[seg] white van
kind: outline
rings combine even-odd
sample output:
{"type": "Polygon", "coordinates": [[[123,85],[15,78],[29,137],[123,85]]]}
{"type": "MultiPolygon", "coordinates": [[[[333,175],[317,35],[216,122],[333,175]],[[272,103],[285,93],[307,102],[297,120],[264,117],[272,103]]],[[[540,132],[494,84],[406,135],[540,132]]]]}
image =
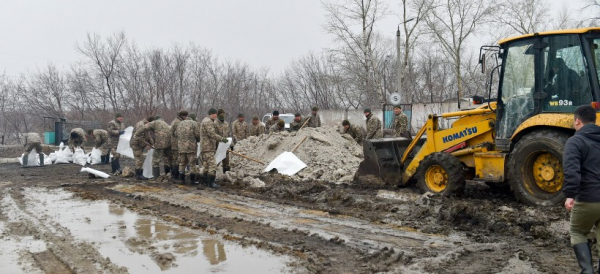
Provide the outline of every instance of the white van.
{"type": "MultiPolygon", "coordinates": [[[[295,117],[294,114],[290,113],[286,113],[284,114],[280,114],[279,117],[281,119],[285,122],[285,130],[290,130],[290,123],[293,122],[295,117]]],[[[262,119],[263,124],[266,124],[267,120],[268,120],[272,117],[272,113],[268,113],[264,115],[262,119]]]]}

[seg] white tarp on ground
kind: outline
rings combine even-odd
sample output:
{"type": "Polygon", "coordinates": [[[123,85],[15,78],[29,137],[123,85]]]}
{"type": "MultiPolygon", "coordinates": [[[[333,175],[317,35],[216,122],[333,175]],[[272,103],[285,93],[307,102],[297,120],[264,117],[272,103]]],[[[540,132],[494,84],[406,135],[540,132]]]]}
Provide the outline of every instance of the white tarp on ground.
{"type": "Polygon", "coordinates": [[[215,153],[215,158],[216,164],[218,164],[224,159],[225,159],[227,151],[230,147],[232,142],[232,138],[227,138],[228,142],[227,143],[219,142],[217,149],[215,153]]]}
{"type": "Polygon", "coordinates": [[[147,155],[144,161],[143,166],[143,176],[147,178],[153,178],[152,169],[152,161],[154,149],[150,149],[147,153],[147,155]]]}
{"type": "Polygon", "coordinates": [[[128,157],[132,159],[134,158],[133,152],[130,146],[130,140],[132,136],[133,127],[130,126],[125,129],[125,133],[119,137],[119,141],[117,147],[116,152],[124,156],[128,157]]]}
{"type": "Polygon", "coordinates": [[[83,166],[80,172],[86,172],[102,178],[108,178],[110,177],[109,174],[106,173],[101,171],[90,168],[84,167],[83,166]]]}
{"type": "Polygon", "coordinates": [[[286,151],[278,156],[266,167],[264,171],[267,172],[271,171],[272,169],[276,169],[281,174],[290,176],[295,174],[306,167],[307,165],[295,155],[291,152],[286,151]]]}
{"type": "MultiPolygon", "coordinates": [[[[39,166],[39,156],[36,150],[34,149],[29,153],[28,157],[27,166],[39,166]]],[[[25,154],[24,152],[21,157],[17,157],[17,160],[18,158],[20,164],[23,165],[23,159],[22,159],[25,154]]]]}

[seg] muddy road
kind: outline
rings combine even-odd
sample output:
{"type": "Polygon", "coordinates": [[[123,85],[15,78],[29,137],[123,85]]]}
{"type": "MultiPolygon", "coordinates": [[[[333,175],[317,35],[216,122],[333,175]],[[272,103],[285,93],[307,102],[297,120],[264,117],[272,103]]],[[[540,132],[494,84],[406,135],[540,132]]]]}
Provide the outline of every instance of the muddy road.
{"type": "MultiPolygon", "coordinates": [[[[347,184],[334,184],[315,181],[293,181],[286,177],[274,174],[261,175],[265,187],[251,187],[242,182],[221,182],[221,188],[215,190],[176,185],[165,180],[137,181],[132,178],[89,179],[87,175],[79,173],[81,167],[71,164],[22,169],[16,164],[1,164],[0,170],[0,264],[3,273],[316,273],[576,273],[578,269],[568,241],[568,215],[562,207],[546,208],[527,207],[515,202],[510,193],[490,189],[483,184],[469,183],[462,197],[444,198],[422,195],[413,189],[384,189],[347,184]]],[[[94,167],[109,172],[110,165],[94,167]]],[[[123,166],[132,165],[131,161],[123,161],[123,166]]]]}

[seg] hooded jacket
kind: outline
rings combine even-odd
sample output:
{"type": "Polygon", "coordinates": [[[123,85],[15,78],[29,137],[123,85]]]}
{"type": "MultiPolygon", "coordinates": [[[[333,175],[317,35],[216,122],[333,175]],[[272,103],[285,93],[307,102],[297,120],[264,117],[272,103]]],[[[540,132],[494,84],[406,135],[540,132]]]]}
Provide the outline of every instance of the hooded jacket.
{"type": "Polygon", "coordinates": [[[565,179],[562,191],[567,198],[573,198],[577,201],[586,202],[600,202],[600,127],[596,125],[585,125],[567,140],[563,157],[563,167],[565,179]]]}

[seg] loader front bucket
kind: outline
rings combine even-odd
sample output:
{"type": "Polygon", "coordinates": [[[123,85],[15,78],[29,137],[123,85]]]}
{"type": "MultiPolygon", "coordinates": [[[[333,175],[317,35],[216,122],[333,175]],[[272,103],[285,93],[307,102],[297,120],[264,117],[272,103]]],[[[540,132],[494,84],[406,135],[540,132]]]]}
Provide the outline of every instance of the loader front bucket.
{"type": "MultiPolygon", "coordinates": [[[[402,156],[412,140],[400,137],[398,138],[389,138],[365,140],[363,143],[364,160],[360,163],[359,167],[354,177],[355,181],[363,184],[372,185],[385,185],[396,186],[402,184],[402,176],[404,167],[401,163],[402,156]]],[[[404,164],[407,165],[413,157],[409,157],[404,164]]],[[[417,145],[421,146],[425,139],[421,139],[417,145]]],[[[419,150],[416,148],[415,152],[419,150]]]]}

